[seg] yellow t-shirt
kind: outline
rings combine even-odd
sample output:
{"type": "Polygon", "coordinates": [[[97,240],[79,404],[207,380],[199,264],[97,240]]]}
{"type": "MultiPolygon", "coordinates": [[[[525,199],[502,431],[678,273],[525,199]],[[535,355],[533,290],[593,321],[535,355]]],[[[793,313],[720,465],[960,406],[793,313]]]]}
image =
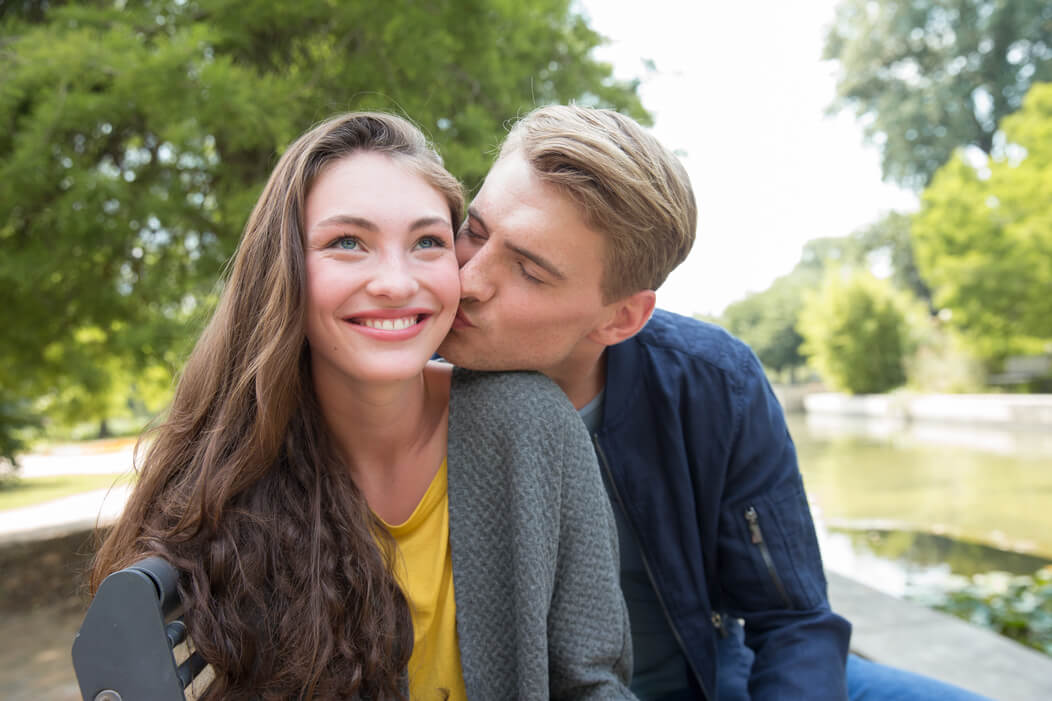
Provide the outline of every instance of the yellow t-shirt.
{"type": "Polygon", "coordinates": [[[400,525],[383,524],[397,542],[399,552],[395,575],[409,602],[414,630],[414,646],[408,666],[410,698],[414,701],[467,701],[457,636],[451,556],[449,544],[449,522],[447,464],[445,458],[427,491],[409,518],[400,525]]]}

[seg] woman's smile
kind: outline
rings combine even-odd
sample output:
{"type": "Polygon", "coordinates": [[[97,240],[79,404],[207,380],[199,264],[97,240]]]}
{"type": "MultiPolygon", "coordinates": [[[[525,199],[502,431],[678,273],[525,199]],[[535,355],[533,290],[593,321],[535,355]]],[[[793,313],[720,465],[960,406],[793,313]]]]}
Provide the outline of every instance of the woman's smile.
{"type": "Polygon", "coordinates": [[[413,310],[400,309],[396,310],[386,310],[372,311],[348,317],[343,319],[358,331],[377,339],[391,341],[399,341],[414,337],[423,329],[425,322],[433,316],[433,312],[422,310],[413,310]]]}

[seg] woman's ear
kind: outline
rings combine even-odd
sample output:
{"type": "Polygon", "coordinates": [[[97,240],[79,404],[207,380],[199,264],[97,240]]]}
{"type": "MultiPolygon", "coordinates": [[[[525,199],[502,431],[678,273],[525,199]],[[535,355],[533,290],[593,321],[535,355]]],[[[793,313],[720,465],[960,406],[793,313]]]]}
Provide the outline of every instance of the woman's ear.
{"type": "Polygon", "coordinates": [[[647,323],[656,305],[656,293],[652,290],[642,290],[631,295],[609,304],[606,320],[589,334],[588,338],[605,346],[615,345],[633,336],[647,323]]]}

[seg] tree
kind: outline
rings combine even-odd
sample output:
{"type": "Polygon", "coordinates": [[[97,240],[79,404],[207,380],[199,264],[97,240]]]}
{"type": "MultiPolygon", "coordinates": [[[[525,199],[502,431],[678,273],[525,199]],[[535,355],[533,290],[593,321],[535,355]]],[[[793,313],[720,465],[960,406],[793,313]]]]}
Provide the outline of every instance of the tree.
{"type": "Polygon", "coordinates": [[[831,264],[843,267],[859,267],[864,265],[866,252],[860,248],[860,243],[856,238],[849,236],[842,237],[826,237],[811,239],[805,243],[801,255],[801,259],[795,267],[794,272],[807,273],[813,278],[816,284],[821,281],[825,271],[831,264]]]}
{"type": "Polygon", "coordinates": [[[922,196],[922,208],[913,223],[919,269],[934,288],[936,303],[951,314],[950,321],[982,357],[995,361],[1012,354],[1043,353],[1052,345],[1052,190],[1052,83],[1033,86],[1021,111],[1004,120],[1005,143],[984,166],[976,168],[960,153],[941,169],[922,196]]]}
{"type": "Polygon", "coordinates": [[[813,276],[794,272],[776,279],[768,289],[751,295],[728,306],[721,316],[720,323],[750,346],[755,352],[765,367],[775,372],[790,371],[805,364],[805,359],[799,351],[803,340],[796,328],[799,315],[803,307],[804,295],[814,284],[813,276]]]}
{"type": "Polygon", "coordinates": [[[803,352],[826,381],[836,388],[854,394],[882,393],[902,385],[906,380],[904,361],[911,346],[908,316],[904,302],[887,281],[876,278],[867,272],[846,273],[842,269],[831,267],[820,291],[807,295],[798,326],[799,332],[804,339],[803,352]]]}
{"type": "Polygon", "coordinates": [[[720,323],[751,346],[766,367],[776,372],[791,370],[804,365],[806,360],[801,351],[803,340],[796,328],[807,294],[820,288],[827,268],[874,268],[878,258],[890,267],[890,282],[897,287],[927,300],[929,293],[914,264],[908,216],[892,212],[864,229],[845,237],[831,237],[812,239],[804,245],[800,260],[791,272],[775,280],[767,290],[752,294],[728,306],[721,316],[720,323]]]}
{"type": "Polygon", "coordinates": [[[912,220],[910,216],[899,212],[889,212],[880,219],[852,235],[872,268],[878,260],[886,264],[894,287],[908,292],[932,308],[931,291],[917,267],[911,226],[912,220]]]}
{"type": "Polygon", "coordinates": [[[835,20],[827,34],[824,57],[840,62],[835,109],[850,109],[864,121],[866,137],[882,149],[884,179],[919,189],[928,184],[936,170],[960,147],[970,146],[990,155],[995,143],[995,135],[1002,118],[1018,109],[1031,83],[1052,80],[1052,4],[1044,0],[846,0],[838,5],[835,20]]]}
{"type": "MultiPolygon", "coordinates": [[[[0,300],[5,330],[0,345],[0,378],[12,401],[30,400],[54,413],[101,419],[143,374],[173,376],[216,298],[214,283],[231,253],[249,210],[282,147],[317,120],[346,109],[381,109],[409,114],[435,140],[450,169],[472,187],[480,182],[510,119],[539,103],[571,101],[614,107],[646,121],[634,84],[614,81],[610,67],[590,57],[600,39],[571,8],[571,0],[449,0],[434,3],[229,0],[157,0],[71,3],[30,1],[0,5],[0,262],[0,300]]],[[[0,411],[0,435],[11,428],[0,411]]]]}

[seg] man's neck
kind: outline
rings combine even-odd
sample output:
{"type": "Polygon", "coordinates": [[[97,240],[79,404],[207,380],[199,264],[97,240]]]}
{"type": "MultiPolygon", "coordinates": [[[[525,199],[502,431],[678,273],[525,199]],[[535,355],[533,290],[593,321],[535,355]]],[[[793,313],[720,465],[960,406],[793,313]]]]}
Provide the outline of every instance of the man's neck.
{"type": "Polygon", "coordinates": [[[541,371],[547,376],[557,383],[577,410],[585,406],[601,392],[605,384],[606,374],[606,362],[605,347],[601,347],[597,353],[586,353],[576,357],[572,356],[558,366],[541,371]]]}

